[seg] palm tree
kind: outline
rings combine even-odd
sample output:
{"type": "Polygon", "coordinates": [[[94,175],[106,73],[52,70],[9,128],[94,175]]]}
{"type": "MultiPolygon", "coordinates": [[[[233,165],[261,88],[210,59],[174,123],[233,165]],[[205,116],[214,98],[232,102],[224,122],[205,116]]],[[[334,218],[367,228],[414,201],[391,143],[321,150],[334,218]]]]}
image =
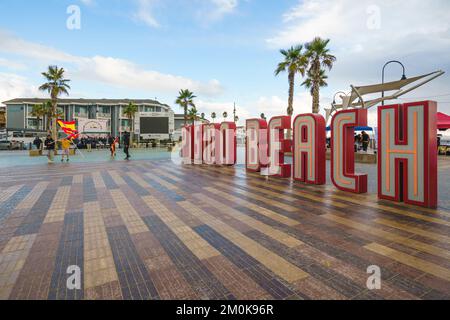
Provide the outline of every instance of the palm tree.
{"type": "Polygon", "coordinates": [[[311,90],[311,94],[313,99],[312,113],[319,113],[319,106],[320,98],[319,94],[320,88],[327,85],[325,81],[326,77],[324,68],[331,70],[336,59],[336,57],[330,54],[328,49],[329,39],[324,40],[319,37],[317,37],[311,42],[305,45],[307,50],[306,55],[309,62],[308,66],[307,79],[302,84],[311,90]]]}
{"type": "Polygon", "coordinates": [[[55,141],[57,140],[57,126],[56,122],[57,114],[57,107],[58,97],[62,94],[69,95],[68,90],[70,90],[70,86],[68,84],[69,80],[64,78],[65,69],[55,66],[49,66],[47,71],[41,74],[46,78],[47,82],[43,84],[38,89],[42,91],[46,91],[50,94],[51,102],[51,112],[50,117],[52,121],[52,134],[55,141]]]}
{"type": "Polygon", "coordinates": [[[228,113],[225,111],[223,114],[224,121],[226,121],[227,116],[228,118],[228,113]]]}
{"type": "Polygon", "coordinates": [[[190,118],[192,120],[192,124],[195,124],[195,122],[198,118],[198,111],[194,105],[189,111],[188,114],[189,120],[190,118]]]}
{"type": "MultiPolygon", "coordinates": [[[[325,70],[321,69],[320,70],[318,74],[312,74],[308,73],[307,79],[301,84],[308,89],[309,89],[314,101],[314,95],[315,97],[316,93],[318,98],[318,88],[322,87],[326,87],[328,85],[326,81],[329,77],[325,74],[325,70]]],[[[313,103],[313,113],[318,113],[318,109],[314,109],[314,102],[313,103]]],[[[318,104],[317,103],[317,108],[318,108],[318,104]]]]}
{"type": "Polygon", "coordinates": [[[214,119],[216,118],[216,114],[217,113],[213,112],[211,113],[211,117],[214,123],[214,119]]]}
{"type": "Polygon", "coordinates": [[[191,107],[195,107],[195,105],[193,99],[197,97],[191,92],[187,89],[183,90],[183,89],[179,91],[179,95],[175,103],[177,104],[184,109],[184,124],[187,125],[188,115],[188,109],[191,105],[191,107]]]}
{"type": "Polygon", "coordinates": [[[128,119],[131,124],[130,125],[130,132],[131,130],[130,137],[130,146],[132,146],[132,140],[134,129],[134,123],[135,115],[138,111],[138,106],[136,105],[132,102],[131,102],[124,108],[123,113],[128,119]]]}
{"type": "Polygon", "coordinates": [[[308,58],[302,53],[303,45],[296,45],[298,46],[293,46],[287,50],[282,49],[280,52],[283,55],[284,59],[283,61],[279,63],[275,71],[275,76],[277,76],[283,72],[288,72],[289,89],[287,115],[292,116],[293,114],[293,102],[294,98],[295,76],[298,72],[304,77],[308,62],[308,58]]]}

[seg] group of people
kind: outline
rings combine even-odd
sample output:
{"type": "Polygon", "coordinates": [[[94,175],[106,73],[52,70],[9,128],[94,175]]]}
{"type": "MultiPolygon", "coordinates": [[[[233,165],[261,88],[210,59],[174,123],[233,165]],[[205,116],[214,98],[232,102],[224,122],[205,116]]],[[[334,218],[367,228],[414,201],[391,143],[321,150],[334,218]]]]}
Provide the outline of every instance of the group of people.
{"type": "Polygon", "coordinates": [[[355,134],[354,141],[355,139],[355,152],[362,150],[365,152],[367,152],[370,141],[370,136],[364,131],[363,131],[359,134],[355,134]]]}
{"type": "MultiPolygon", "coordinates": [[[[52,138],[51,134],[48,134],[44,142],[37,136],[33,142],[38,150],[42,150],[42,147],[45,146],[49,163],[53,162],[53,158],[55,154],[56,144],[55,140],[52,138]]],[[[66,137],[57,141],[61,143],[61,162],[69,162],[70,151],[70,147],[73,143],[76,147],[77,145],[76,140],[79,139],[70,140],[66,137]]],[[[110,148],[110,153],[112,159],[116,156],[116,152],[117,146],[119,142],[119,138],[110,135],[108,138],[104,138],[104,145],[109,144],[110,148]]],[[[122,139],[123,144],[123,148],[125,155],[125,160],[129,160],[131,156],[130,156],[129,152],[130,144],[130,134],[124,131],[122,139]]],[[[80,139],[81,142],[83,139],[87,146],[91,146],[93,145],[88,143],[91,141],[89,137],[80,139]]],[[[87,149],[89,153],[92,147],[89,147],[87,149]]]]}
{"type": "MultiPolygon", "coordinates": [[[[56,143],[55,141],[49,133],[43,143],[43,144],[46,148],[47,152],[48,162],[51,163],[53,162],[53,158],[55,154],[56,143]]],[[[61,138],[63,139],[57,140],[62,143],[61,144],[61,151],[62,149],[61,158],[61,162],[64,162],[64,160],[69,163],[71,141],[70,140],[66,138],[61,138]]],[[[41,143],[42,143],[41,139],[37,137],[34,142],[34,143],[39,150],[41,147],[41,143]]]]}

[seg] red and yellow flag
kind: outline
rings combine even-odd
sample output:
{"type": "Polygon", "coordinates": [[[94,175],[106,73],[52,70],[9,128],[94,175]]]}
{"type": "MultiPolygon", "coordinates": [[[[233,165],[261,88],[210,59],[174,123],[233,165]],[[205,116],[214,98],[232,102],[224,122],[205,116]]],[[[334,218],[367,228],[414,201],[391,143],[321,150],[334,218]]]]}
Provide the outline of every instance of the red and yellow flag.
{"type": "Polygon", "coordinates": [[[60,126],[64,133],[65,133],[69,136],[66,137],[71,140],[77,138],[78,136],[78,132],[76,129],[76,122],[74,121],[67,121],[57,120],[58,125],[60,126]]]}

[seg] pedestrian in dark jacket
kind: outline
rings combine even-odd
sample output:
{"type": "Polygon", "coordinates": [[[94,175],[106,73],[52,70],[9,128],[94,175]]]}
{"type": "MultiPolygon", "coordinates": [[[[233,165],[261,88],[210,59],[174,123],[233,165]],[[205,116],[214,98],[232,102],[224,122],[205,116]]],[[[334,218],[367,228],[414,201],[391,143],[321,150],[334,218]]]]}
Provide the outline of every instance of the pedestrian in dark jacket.
{"type": "Polygon", "coordinates": [[[129,160],[130,156],[129,154],[130,140],[130,134],[126,131],[125,131],[123,136],[124,152],[126,155],[126,156],[125,160],[129,160]]]}
{"type": "Polygon", "coordinates": [[[47,152],[48,162],[51,163],[53,162],[53,159],[55,147],[55,141],[49,134],[44,142],[45,148],[46,146],[47,152]]]}

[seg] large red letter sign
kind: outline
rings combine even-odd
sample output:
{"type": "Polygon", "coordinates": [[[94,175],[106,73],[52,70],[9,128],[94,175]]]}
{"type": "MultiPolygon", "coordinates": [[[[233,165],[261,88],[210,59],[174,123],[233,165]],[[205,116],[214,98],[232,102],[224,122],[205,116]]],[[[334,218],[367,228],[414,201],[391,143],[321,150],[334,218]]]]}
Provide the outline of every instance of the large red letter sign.
{"type": "Polygon", "coordinates": [[[284,130],[291,129],[291,116],[278,116],[271,119],[269,123],[268,133],[269,147],[269,175],[273,175],[285,178],[291,177],[291,164],[284,164],[284,152],[291,152],[291,140],[286,140],[284,137],[284,130]]]}
{"type": "Polygon", "coordinates": [[[181,151],[182,163],[187,164],[192,164],[193,156],[194,143],[193,136],[193,128],[192,124],[191,126],[185,125],[187,126],[182,127],[182,144],[181,151]]]}
{"type": "Polygon", "coordinates": [[[194,164],[203,164],[203,126],[205,125],[194,125],[193,128],[193,138],[194,142],[193,151],[194,156],[193,161],[194,159],[194,164]]]}
{"type": "Polygon", "coordinates": [[[237,160],[237,151],[236,128],[236,124],[233,122],[223,122],[220,126],[220,142],[219,161],[221,165],[235,165],[237,160]]]}
{"type": "Polygon", "coordinates": [[[437,204],[437,158],[436,115],[437,109],[436,102],[427,101],[387,106],[378,108],[378,139],[379,143],[378,164],[378,193],[380,198],[404,202],[427,207],[435,208],[437,204]]]}
{"type": "Polygon", "coordinates": [[[268,162],[267,159],[267,121],[260,119],[250,119],[246,121],[246,170],[252,171],[259,172],[262,167],[266,167],[268,162]]]}
{"type": "Polygon", "coordinates": [[[296,117],[294,121],[293,166],[294,175],[293,176],[294,180],[305,182],[309,184],[316,184],[318,185],[325,184],[326,180],[325,174],[326,172],[326,136],[325,138],[326,126],[325,120],[321,115],[313,114],[303,114],[296,117]]]}
{"type": "Polygon", "coordinates": [[[220,124],[208,124],[203,126],[203,159],[205,163],[209,165],[220,164],[219,152],[220,148],[220,124]]]}
{"type": "Polygon", "coordinates": [[[367,192],[367,174],[354,174],[354,127],[367,125],[367,109],[351,109],[337,112],[333,118],[332,122],[331,141],[331,176],[333,184],[340,190],[356,193],[363,193],[367,192]]]}

